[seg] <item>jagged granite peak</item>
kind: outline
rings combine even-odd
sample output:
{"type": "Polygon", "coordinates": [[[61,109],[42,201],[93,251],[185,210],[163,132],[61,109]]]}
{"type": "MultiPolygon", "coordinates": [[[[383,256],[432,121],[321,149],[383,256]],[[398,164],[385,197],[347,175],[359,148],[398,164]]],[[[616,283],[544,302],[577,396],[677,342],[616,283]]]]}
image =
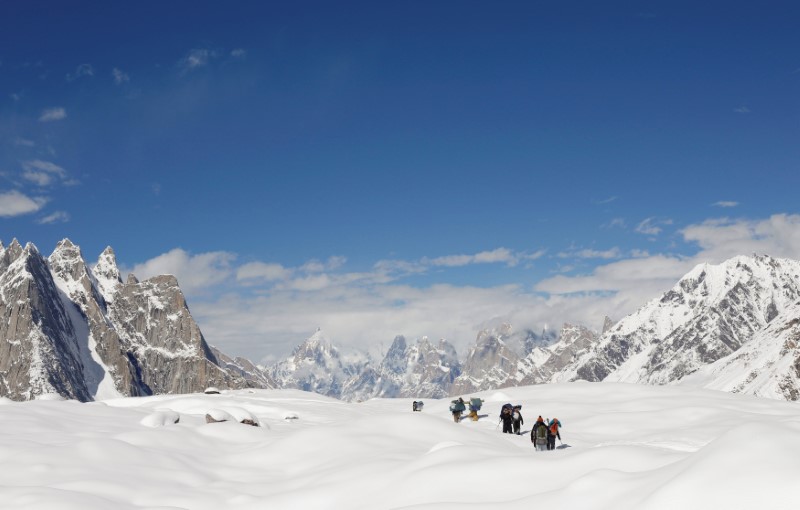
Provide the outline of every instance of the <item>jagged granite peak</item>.
{"type": "Polygon", "coordinates": [[[478,333],[475,345],[471,348],[463,365],[461,375],[455,380],[451,389],[451,394],[463,394],[488,389],[505,387],[513,384],[516,377],[520,358],[519,354],[509,347],[502,337],[511,333],[512,329],[509,324],[502,324],[496,329],[484,329],[478,333]]]}
{"type": "Polygon", "coordinates": [[[664,384],[678,381],[701,367],[731,354],[741,347],[800,296],[800,262],[787,259],[775,259],[768,256],[739,256],[716,265],[708,264],[698,265],[662,296],[649,302],[637,311],[617,323],[600,338],[590,351],[582,355],[559,375],[556,380],[586,379],[664,384]]]}
{"type": "Polygon", "coordinates": [[[4,341],[0,342],[0,394],[16,400],[26,400],[45,393],[55,392],[69,398],[85,401],[92,399],[92,395],[83,377],[84,369],[79,349],[75,341],[75,328],[64,306],[45,260],[35,247],[29,243],[24,250],[15,239],[3,254],[3,265],[0,272],[0,312],[4,317],[0,324],[0,336],[4,341]]]}
{"type": "Polygon", "coordinates": [[[159,275],[138,283],[127,283],[119,287],[112,302],[108,304],[108,317],[128,349],[128,358],[133,365],[146,391],[150,393],[187,393],[201,391],[207,386],[228,387],[246,387],[247,383],[237,375],[229,373],[220,367],[216,358],[205,340],[199,327],[192,316],[176,278],[172,275],[159,275]]]}
{"type": "Polygon", "coordinates": [[[139,282],[138,278],[132,273],[129,273],[127,279],[126,284],[138,284],[139,282]]]}

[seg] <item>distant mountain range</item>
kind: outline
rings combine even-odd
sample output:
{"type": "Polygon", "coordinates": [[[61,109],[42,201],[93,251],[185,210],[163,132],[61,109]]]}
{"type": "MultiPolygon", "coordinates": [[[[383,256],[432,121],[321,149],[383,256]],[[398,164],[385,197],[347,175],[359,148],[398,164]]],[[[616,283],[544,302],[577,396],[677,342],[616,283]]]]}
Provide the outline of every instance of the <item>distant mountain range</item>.
{"type": "Polygon", "coordinates": [[[21,401],[51,392],[82,401],[121,396],[198,392],[209,386],[228,388],[297,388],[351,401],[380,397],[441,398],[509,386],[572,381],[619,381],[647,384],[683,384],[789,400],[800,400],[800,262],[763,256],[737,257],[718,265],[700,265],[683,277],[672,289],[615,324],[607,317],[599,333],[583,326],[565,324],[559,333],[516,331],[508,323],[481,331],[463,361],[447,340],[433,342],[424,337],[411,342],[399,335],[380,361],[358,352],[344,355],[318,330],[286,359],[266,368],[243,358],[232,358],[208,344],[192,316],[176,279],[165,274],[140,282],[131,274],[123,284],[112,248],[107,248],[92,267],[87,264],[78,247],[65,238],[46,259],[32,243],[22,247],[15,239],[7,248],[0,243],[0,347],[0,395],[21,401]]]}

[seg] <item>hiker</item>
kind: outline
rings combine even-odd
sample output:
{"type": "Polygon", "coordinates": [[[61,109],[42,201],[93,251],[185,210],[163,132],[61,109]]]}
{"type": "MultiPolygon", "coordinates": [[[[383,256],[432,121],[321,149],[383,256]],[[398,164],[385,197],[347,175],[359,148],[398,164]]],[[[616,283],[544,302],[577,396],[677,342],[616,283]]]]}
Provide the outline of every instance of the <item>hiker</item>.
{"type": "Polygon", "coordinates": [[[547,450],[555,450],[555,440],[557,436],[560,442],[561,440],[560,434],[559,430],[561,426],[560,421],[556,418],[549,421],[547,431],[547,450]]]}
{"type": "Polygon", "coordinates": [[[507,433],[511,434],[512,432],[513,413],[512,412],[513,407],[509,404],[506,404],[502,407],[500,415],[500,419],[503,423],[503,433],[507,433]]]}
{"type": "Polygon", "coordinates": [[[459,423],[461,418],[461,414],[466,408],[463,398],[459,397],[457,400],[453,400],[450,407],[450,411],[452,412],[454,421],[455,423],[459,423]]]}
{"type": "Polygon", "coordinates": [[[422,409],[423,403],[422,401],[413,401],[412,408],[412,409],[414,412],[423,410],[422,409]]]}
{"type": "Polygon", "coordinates": [[[523,418],[521,414],[521,404],[513,407],[512,417],[513,423],[513,430],[516,435],[521,435],[520,429],[524,422],[523,418]]]}
{"type": "Polygon", "coordinates": [[[474,421],[478,421],[479,416],[477,415],[480,410],[483,402],[483,400],[479,398],[471,398],[469,406],[470,412],[469,417],[474,421]]]}
{"type": "Polygon", "coordinates": [[[539,416],[531,431],[531,440],[534,446],[537,451],[546,451],[548,444],[548,428],[543,419],[542,416],[539,416]]]}

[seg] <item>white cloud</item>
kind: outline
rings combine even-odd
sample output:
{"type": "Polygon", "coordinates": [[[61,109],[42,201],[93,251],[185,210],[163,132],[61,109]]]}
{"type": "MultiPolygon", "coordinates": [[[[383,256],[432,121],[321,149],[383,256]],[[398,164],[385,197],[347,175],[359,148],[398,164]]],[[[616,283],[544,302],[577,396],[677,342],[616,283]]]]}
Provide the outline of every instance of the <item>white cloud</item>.
{"type": "Polygon", "coordinates": [[[663,231],[663,226],[672,225],[673,221],[670,219],[661,219],[653,217],[649,217],[639,223],[635,229],[635,232],[647,235],[655,236],[659,234],[663,231]]]}
{"type": "Polygon", "coordinates": [[[65,119],[67,116],[65,109],[62,107],[56,107],[52,108],[43,110],[39,118],[39,122],[49,122],[61,120],[65,119]]]}
{"type": "Polygon", "coordinates": [[[232,58],[240,59],[244,59],[246,56],[246,50],[242,48],[237,48],[233,50],[232,50],[230,54],[232,58]]]}
{"type": "Polygon", "coordinates": [[[192,255],[179,247],[135,266],[128,271],[133,273],[141,280],[164,274],[171,274],[177,277],[183,291],[188,294],[197,293],[201,294],[212,286],[220,284],[230,277],[233,273],[231,266],[236,257],[233,253],[221,251],[192,255]]]}
{"type": "Polygon", "coordinates": [[[94,76],[94,71],[93,67],[89,64],[80,64],[76,69],[74,73],[68,73],[66,76],[67,81],[71,82],[85,76],[94,76]]]}
{"type": "MultiPolygon", "coordinates": [[[[584,274],[573,276],[559,274],[543,280],[530,289],[515,284],[485,288],[439,284],[417,287],[403,284],[400,279],[436,266],[420,262],[378,261],[368,273],[337,272],[343,262],[336,256],[323,263],[314,261],[291,268],[275,263],[249,262],[233,269],[234,255],[223,251],[192,256],[181,250],[173,250],[133,269],[137,276],[146,277],[162,273],[175,273],[191,301],[192,311],[208,340],[229,353],[258,359],[268,355],[284,356],[319,326],[344,349],[357,348],[375,351],[387,347],[398,333],[414,339],[425,334],[434,340],[443,337],[453,342],[462,355],[473,342],[479,329],[487,320],[502,319],[521,329],[559,328],[564,321],[600,328],[605,314],[618,320],[669,288],[699,262],[718,263],[730,257],[755,252],[800,259],[800,215],[781,215],[759,220],[712,219],[679,230],[684,241],[697,248],[694,255],[653,254],[642,250],[630,251],[630,258],[603,264],[584,274]],[[203,292],[222,283],[228,291],[203,292]]],[[[439,257],[440,262],[479,263],[475,260],[506,263],[513,258],[501,249],[463,256],[439,257]]],[[[583,250],[575,252],[586,256],[622,254],[615,248],[603,251],[583,250]]]]}
{"type": "Polygon", "coordinates": [[[66,178],[66,171],[61,167],[51,162],[40,160],[22,161],[23,173],[23,178],[36,184],[43,187],[52,184],[53,180],[57,178],[63,180],[66,178]]]}
{"type": "Polygon", "coordinates": [[[730,208],[735,207],[739,205],[739,202],[733,201],[718,201],[711,205],[713,206],[725,208],[730,208]]]}
{"type": "Polygon", "coordinates": [[[112,76],[114,80],[115,84],[120,85],[126,82],[131,81],[129,75],[118,68],[112,68],[112,76]]]}
{"type": "Polygon", "coordinates": [[[70,216],[67,212],[61,211],[57,211],[53,213],[37,220],[37,223],[42,224],[50,224],[65,223],[70,220],[70,216]]]}
{"type": "Polygon", "coordinates": [[[22,96],[20,94],[16,93],[11,93],[10,96],[12,100],[16,102],[20,101],[22,96]]]}
{"type": "Polygon", "coordinates": [[[47,203],[47,199],[43,197],[30,197],[15,190],[0,193],[0,217],[12,217],[37,212],[47,203]]]}
{"type": "Polygon", "coordinates": [[[742,114],[746,114],[751,113],[751,111],[748,107],[744,106],[741,106],[733,109],[734,112],[742,114]]]}

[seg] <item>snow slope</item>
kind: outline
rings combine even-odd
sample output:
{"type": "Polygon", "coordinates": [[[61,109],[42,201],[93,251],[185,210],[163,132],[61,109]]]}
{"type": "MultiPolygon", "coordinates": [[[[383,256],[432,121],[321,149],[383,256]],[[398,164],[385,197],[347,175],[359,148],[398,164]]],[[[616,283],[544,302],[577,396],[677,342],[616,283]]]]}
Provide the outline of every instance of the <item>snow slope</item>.
{"type": "Polygon", "coordinates": [[[615,383],[573,383],[510,388],[467,395],[483,397],[486,415],[477,422],[454,423],[447,410],[449,399],[425,401],[424,412],[411,412],[411,399],[375,399],[356,405],[297,390],[236,390],[217,395],[197,394],[118,399],[83,404],[73,401],[0,402],[0,453],[4,461],[0,509],[193,509],[202,510],[260,508],[347,509],[579,508],[601,509],[746,508],[756,505],[773,509],[799,508],[800,495],[793,486],[800,472],[800,409],[797,404],[679,386],[656,387],[615,383]],[[553,452],[534,452],[528,438],[501,434],[496,428],[498,410],[504,402],[521,403],[527,432],[538,414],[561,419],[563,445],[553,452]],[[253,415],[262,426],[254,427],[230,422],[206,424],[203,416],[214,409],[236,416],[253,415]]]}

